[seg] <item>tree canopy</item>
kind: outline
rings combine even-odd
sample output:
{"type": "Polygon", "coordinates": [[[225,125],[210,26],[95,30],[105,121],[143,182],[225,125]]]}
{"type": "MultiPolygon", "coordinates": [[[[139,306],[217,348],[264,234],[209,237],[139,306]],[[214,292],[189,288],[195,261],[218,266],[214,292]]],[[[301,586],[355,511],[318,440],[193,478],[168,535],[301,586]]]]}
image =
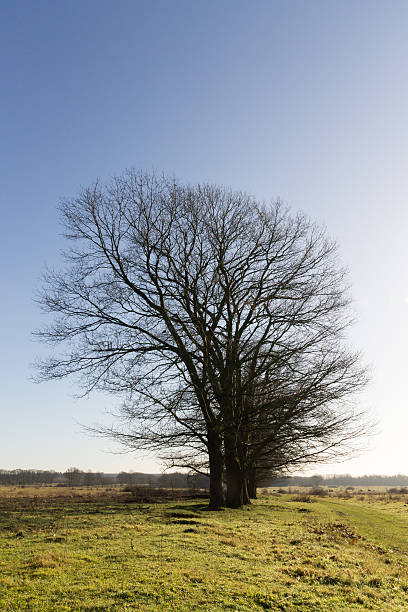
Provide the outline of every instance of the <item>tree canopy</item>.
{"type": "Polygon", "coordinates": [[[337,248],[322,229],[301,214],[292,214],[279,203],[262,204],[246,194],[210,185],[183,185],[174,179],[131,170],[105,185],[98,182],[60,205],[65,235],[71,246],[65,253],[65,267],[60,271],[46,271],[40,303],[53,317],[51,324],[37,333],[40,339],[66,347],[39,365],[39,378],[49,380],[75,374],[85,393],[98,389],[123,396],[122,426],[102,431],[135,448],[151,448],[196,470],[208,467],[210,475],[210,505],[217,509],[224,504],[223,477],[227,484],[226,504],[236,508],[248,499],[248,483],[259,471],[331,457],[364,431],[362,416],[349,401],[367,382],[359,354],[347,349],[344,334],[352,322],[346,274],[338,260],[337,248]]]}

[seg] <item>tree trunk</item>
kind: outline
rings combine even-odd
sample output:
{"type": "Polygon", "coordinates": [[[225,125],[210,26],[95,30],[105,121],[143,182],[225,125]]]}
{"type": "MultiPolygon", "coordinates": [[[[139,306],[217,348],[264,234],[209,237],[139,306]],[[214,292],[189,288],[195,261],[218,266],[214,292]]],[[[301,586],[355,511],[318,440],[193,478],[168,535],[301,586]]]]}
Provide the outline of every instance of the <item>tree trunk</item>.
{"type": "Polygon", "coordinates": [[[248,494],[250,499],[256,499],[257,497],[256,476],[256,471],[257,470],[253,469],[249,471],[248,482],[248,494]]]}
{"type": "Polygon", "coordinates": [[[224,414],[225,418],[224,425],[225,429],[224,434],[224,447],[225,459],[226,481],[227,488],[226,495],[226,505],[230,508],[238,508],[242,507],[244,500],[244,483],[245,479],[240,460],[240,449],[237,443],[237,436],[236,427],[237,425],[235,421],[231,404],[227,404],[224,408],[224,414]]]}
{"type": "Polygon", "coordinates": [[[228,508],[239,508],[243,505],[243,501],[244,479],[239,461],[235,452],[234,453],[234,448],[228,448],[228,442],[225,449],[226,483],[227,485],[226,502],[228,508]]]}
{"type": "Polygon", "coordinates": [[[243,487],[243,504],[246,505],[250,504],[251,503],[250,498],[251,497],[249,492],[248,483],[249,485],[248,478],[244,478],[243,487]]]}
{"type": "Polygon", "coordinates": [[[225,506],[225,502],[222,477],[223,477],[224,460],[221,445],[220,435],[216,432],[208,431],[208,448],[210,472],[210,495],[209,508],[212,510],[218,510],[225,506]]]}

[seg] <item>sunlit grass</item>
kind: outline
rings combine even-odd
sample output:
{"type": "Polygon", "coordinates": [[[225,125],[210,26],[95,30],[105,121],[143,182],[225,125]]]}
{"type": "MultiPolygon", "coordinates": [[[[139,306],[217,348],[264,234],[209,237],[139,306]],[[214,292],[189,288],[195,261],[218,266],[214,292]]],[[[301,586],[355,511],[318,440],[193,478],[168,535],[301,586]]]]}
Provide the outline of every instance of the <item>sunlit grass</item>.
{"type": "Polygon", "coordinates": [[[263,495],[257,502],[242,510],[207,511],[203,503],[188,501],[152,504],[126,503],[122,494],[107,493],[105,500],[94,490],[83,499],[75,491],[61,499],[52,496],[34,499],[31,492],[18,496],[5,489],[1,504],[0,535],[0,610],[240,610],[403,610],[408,608],[408,513],[404,495],[393,498],[383,492],[374,495],[357,493],[344,500],[341,496],[311,497],[311,502],[293,501],[300,493],[263,495]]]}

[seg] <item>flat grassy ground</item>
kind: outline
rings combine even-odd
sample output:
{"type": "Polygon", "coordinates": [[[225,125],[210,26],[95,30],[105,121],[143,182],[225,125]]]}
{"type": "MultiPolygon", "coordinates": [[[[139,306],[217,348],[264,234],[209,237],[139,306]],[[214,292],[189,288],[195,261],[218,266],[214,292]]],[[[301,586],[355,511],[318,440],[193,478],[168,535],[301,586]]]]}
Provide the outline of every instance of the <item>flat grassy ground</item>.
{"type": "Polygon", "coordinates": [[[111,489],[90,491],[47,487],[40,489],[0,487],[0,610],[20,611],[173,610],[179,611],[252,610],[316,611],[353,610],[408,610],[408,495],[390,495],[377,490],[367,494],[331,493],[327,498],[295,493],[261,495],[259,500],[243,510],[207,511],[203,500],[189,500],[150,504],[131,501],[130,494],[111,489]]]}

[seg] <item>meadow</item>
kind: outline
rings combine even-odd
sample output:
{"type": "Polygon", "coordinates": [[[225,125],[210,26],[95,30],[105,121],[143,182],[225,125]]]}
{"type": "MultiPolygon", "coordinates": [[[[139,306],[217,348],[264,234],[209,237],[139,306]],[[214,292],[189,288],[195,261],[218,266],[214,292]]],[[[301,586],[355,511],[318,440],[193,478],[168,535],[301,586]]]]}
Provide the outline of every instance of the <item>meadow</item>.
{"type": "Polygon", "coordinates": [[[170,499],[155,502],[141,495],[115,488],[80,489],[52,487],[0,487],[0,611],[114,611],[129,610],[152,611],[280,610],[284,611],[387,610],[408,610],[408,494],[378,489],[367,491],[325,491],[263,490],[255,502],[241,510],[207,511],[205,499],[170,499]]]}

